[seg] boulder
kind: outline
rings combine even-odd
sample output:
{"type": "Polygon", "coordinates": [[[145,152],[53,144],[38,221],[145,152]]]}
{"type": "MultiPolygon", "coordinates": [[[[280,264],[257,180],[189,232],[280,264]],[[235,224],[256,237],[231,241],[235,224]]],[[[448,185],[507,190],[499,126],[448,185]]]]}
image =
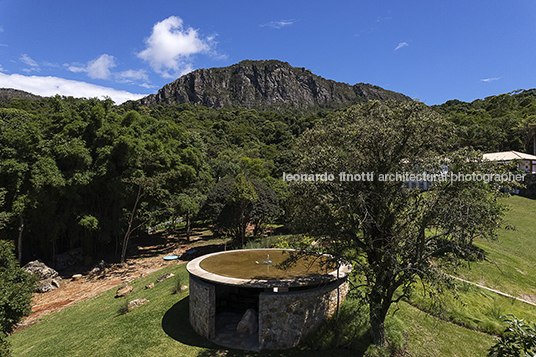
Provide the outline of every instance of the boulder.
{"type": "Polygon", "coordinates": [[[49,279],[58,276],[58,272],[55,270],[49,267],[45,264],[39,260],[35,260],[28,263],[22,268],[30,274],[37,276],[41,280],[49,279]]]}
{"type": "Polygon", "coordinates": [[[116,295],[116,297],[122,297],[128,295],[133,289],[133,287],[131,286],[126,285],[126,286],[121,287],[117,290],[116,295]]]}
{"type": "Polygon", "coordinates": [[[157,283],[167,279],[174,276],[174,274],[172,273],[167,273],[157,279],[157,283]]]}
{"type": "Polygon", "coordinates": [[[102,260],[97,264],[95,265],[91,271],[92,273],[96,273],[103,272],[105,269],[107,265],[105,261],[103,260],[102,260]]]}
{"type": "Polygon", "coordinates": [[[154,283],[151,283],[145,286],[146,289],[150,289],[154,287],[154,283]]]}
{"type": "Polygon", "coordinates": [[[38,284],[35,290],[38,293],[43,293],[54,290],[55,288],[48,282],[42,282],[38,284]]]}
{"type": "Polygon", "coordinates": [[[78,280],[82,278],[82,274],[76,274],[72,275],[72,280],[78,280]]]}
{"type": "Polygon", "coordinates": [[[135,307],[139,306],[148,302],[150,301],[144,298],[140,298],[129,302],[128,304],[128,308],[129,310],[135,307]]]}
{"type": "Polygon", "coordinates": [[[256,311],[251,308],[247,310],[238,324],[236,329],[237,333],[252,334],[256,333],[258,328],[257,317],[256,311]]]}
{"type": "Polygon", "coordinates": [[[54,279],[52,279],[50,283],[51,283],[52,286],[56,288],[60,288],[60,285],[58,281],[54,279]]]}

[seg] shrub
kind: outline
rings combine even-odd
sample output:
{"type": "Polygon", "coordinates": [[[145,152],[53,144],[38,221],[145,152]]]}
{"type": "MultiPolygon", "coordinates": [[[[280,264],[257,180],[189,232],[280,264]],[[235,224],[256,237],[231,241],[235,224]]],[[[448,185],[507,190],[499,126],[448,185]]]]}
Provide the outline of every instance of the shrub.
{"type": "Polygon", "coordinates": [[[11,357],[10,345],[6,338],[6,335],[0,332],[0,357],[11,357]]]}
{"type": "Polygon", "coordinates": [[[522,319],[518,319],[513,315],[509,314],[509,315],[500,317],[508,324],[499,339],[495,339],[495,345],[490,348],[488,355],[490,357],[530,357],[536,355],[536,324],[533,322],[527,323],[522,319]]]}
{"type": "Polygon", "coordinates": [[[130,312],[129,303],[128,299],[127,301],[126,299],[119,307],[117,312],[119,316],[120,315],[124,315],[130,312]]]}
{"type": "Polygon", "coordinates": [[[13,244],[9,242],[0,240],[0,356],[5,356],[9,355],[9,347],[5,338],[6,335],[12,332],[17,323],[25,316],[31,312],[31,306],[32,294],[35,288],[37,282],[37,278],[31,275],[19,267],[19,263],[15,258],[13,244]]]}
{"type": "Polygon", "coordinates": [[[182,291],[182,284],[181,280],[179,276],[176,276],[176,279],[175,284],[172,290],[172,294],[180,294],[182,291]]]}

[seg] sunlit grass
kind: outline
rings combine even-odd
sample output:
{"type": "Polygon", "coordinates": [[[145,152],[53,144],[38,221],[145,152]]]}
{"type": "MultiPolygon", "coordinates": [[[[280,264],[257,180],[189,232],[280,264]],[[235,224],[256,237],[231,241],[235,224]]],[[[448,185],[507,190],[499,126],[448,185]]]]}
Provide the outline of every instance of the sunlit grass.
{"type": "Polygon", "coordinates": [[[536,321],[536,307],[522,302],[515,299],[502,296],[472,284],[461,282],[455,282],[456,290],[447,290],[436,300],[432,299],[424,294],[421,285],[417,285],[415,290],[409,300],[413,305],[438,317],[444,320],[452,322],[470,329],[484,332],[495,335],[500,334],[504,329],[500,317],[509,314],[513,314],[518,317],[531,321],[536,321]]]}
{"type": "Polygon", "coordinates": [[[534,278],[536,274],[536,200],[516,196],[512,196],[504,201],[509,205],[510,209],[506,215],[503,227],[508,227],[509,229],[502,228],[499,232],[497,240],[478,240],[474,244],[486,252],[486,261],[480,262],[472,262],[466,267],[459,270],[456,274],[464,279],[520,297],[529,299],[532,294],[536,300],[536,287],[534,278]]]}

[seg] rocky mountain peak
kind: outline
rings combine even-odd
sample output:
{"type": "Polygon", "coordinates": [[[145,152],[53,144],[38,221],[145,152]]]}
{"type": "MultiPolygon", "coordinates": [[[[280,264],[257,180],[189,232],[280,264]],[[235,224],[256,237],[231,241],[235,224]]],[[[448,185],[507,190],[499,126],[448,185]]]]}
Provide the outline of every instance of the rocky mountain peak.
{"type": "Polygon", "coordinates": [[[263,60],[257,61],[245,60],[228,67],[204,69],[199,69],[183,76],[160,89],[157,94],[150,95],[139,100],[142,105],[149,105],[161,103],[174,104],[186,103],[199,104],[212,108],[235,107],[279,109],[289,107],[304,109],[314,107],[339,108],[371,99],[408,101],[412,99],[398,92],[389,91],[373,85],[362,83],[352,85],[325,79],[304,68],[292,67],[289,63],[276,60],[263,60]]]}

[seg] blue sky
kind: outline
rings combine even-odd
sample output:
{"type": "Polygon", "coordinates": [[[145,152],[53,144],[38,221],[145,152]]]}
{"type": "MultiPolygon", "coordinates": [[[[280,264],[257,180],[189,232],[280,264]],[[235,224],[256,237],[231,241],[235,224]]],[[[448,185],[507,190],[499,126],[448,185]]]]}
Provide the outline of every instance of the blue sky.
{"type": "Polygon", "coordinates": [[[532,0],[484,0],[414,1],[410,0],[316,1],[223,1],[219,0],[179,1],[99,1],[56,0],[52,1],[0,0],[0,87],[15,88],[46,96],[57,94],[84,97],[108,96],[118,103],[153,93],[167,83],[194,69],[228,66],[245,59],[279,59],[297,67],[304,67],[325,78],[351,84],[365,82],[403,93],[431,105],[443,103],[451,98],[467,101],[516,90],[536,88],[536,2],[532,0]]]}

